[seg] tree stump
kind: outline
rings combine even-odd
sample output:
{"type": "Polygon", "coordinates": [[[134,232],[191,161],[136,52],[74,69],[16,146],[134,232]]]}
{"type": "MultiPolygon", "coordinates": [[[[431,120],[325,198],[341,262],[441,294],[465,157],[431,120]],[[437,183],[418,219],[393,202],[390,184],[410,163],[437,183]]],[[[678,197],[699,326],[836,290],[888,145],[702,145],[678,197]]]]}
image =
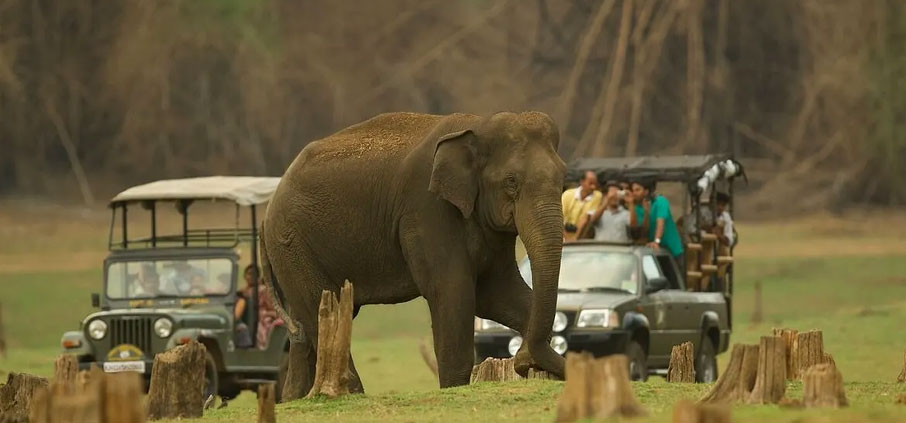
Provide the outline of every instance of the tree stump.
{"type": "Polygon", "coordinates": [[[823,335],[821,331],[815,330],[804,332],[798,333],[796,341],[793,346],[792,351],[793,356],[791,362],[795,370],[795,374],[790,379],[799,380],[805,371],[812,366],[824,363],[826,358],[823,348],[823,335]]]}
{"type": "Polygon", "coordinates": [[[514,358],[507,358],[503,359],[493,358],[487,358],[480,364],[473,366],[470,383],[483,382],[492,382],[511,381],[525,379],[542,379],[557,380],[555,376],[547,372],[530,368],[528,374],[524,378],[515,372],[514,363],[514,358]]]}
{"type": "Polygon", "coordinates": [[[275,388],[274,383],[259,384],[258,391],[258,423],[276,423],[275,408],[275,388]]]}
{"type": "Polygon", "coordinates": [[[625,355],[613,355],[596,359],[588,352],[568,353],[566,367],[566,383],[558,403],[556,422],[571,422],[583,419],[601,419],[613,417],[631,417],[647,414],[634,396],[629,379],[628,368],[628,361],[625,355]]]}
{"type": "Polygon", "coordinates": [[[803,382],[803,402],[806,407],[832,407],[836,408],[846,406],[848,402],[846,398],[841,374],[834,365],[826,363],[813,366],[804,372],[802,376],[803,382]]]}
{"type": "Polygon", "coordinates": [[[897,382],[901,383],[906,382],[906,351],[904,351],[904,359],[903,368],[897,378],[897,382]]]}
{"type": "Polygon", "coordinates": [[[786,349],[783,338],[771,336],[769,337],[761,337],[755,385],[748,399],[748,404],[771,404],[779,402],[785,393],[786,381],[786,349]]]}
{"type": "Polygon", "coordinates": [[[704,403],[727,402],[725,403],[745,402],[750,396],[755,384],[757,374],[759,351],[759,345],[735,344],[732,349],[730,361],[725,371],[719,376],[718,380],[708,394],[699,401],[704,403]]]}
{"type": "Polygon", "coordinates": [[[30,409],[35,398],[36,392],[42,389],[46,389],[48,385],[48,381],[44,378],[22,373],[11,372],[8,376],[6,384],[0,386],[0,420],[4,423],[15,423],[28,421],[29,417],[30,409]]]}
{"type": "Polygon", "coordinates": [[[697,404],[687,400],[683,400],[676,403],[673,410],[673,423],[730,423],[730,408],[725,404],[697,404]]]}
{"type": "Polygon", "coordinates": [[[783,339],[787,356],[786,365],[787,380],[794,380],[798,372],[798,365],[795,360],[796,356],[798,334],[798,330],[785,328],[781,329],[775,327],[773,330],[773,336],[777,336],[783,339]]]}
{"type": "Polygon", "coordinates": [[[142,399],[142,378],[136,373],[105,374],[96,369],[90,378],[86,378],[87,383],[81,386],[77,383],[62,381],[53,381],[49,388],[42,388],[36,394],[31,410],[30,423],[77,423],[86,422],[109,423],[145,423],[145,411],[142,399]]]}
{"type": "Polygon", "coordinates": [[[314,381],[311,389],[307,397],[313,397],[319,395],[325,395],[332,398],[348,393],[351,374],[349,367],[351,328],[353,308],[353,285],[346,281],[340,291],[339,304],[336,295],[330,291],[323,290],[319,311],[317,355],[314,381]]]}
{"type": "Polygon", "coordinates": [[[154,359],[148,396],[148,415],[151,420],[201,417],[203,412],[203,393],[205,378],[206,350],[204,346],[196,341],[190,342],[167,351],[156,355],[154,359]]]}
{"type": "Polygon", "coordinates": [[[66,387],[66,389],[74,389],[77,376],[79,372],[78,367],[78,361],[75,355],[68,354],[62,354],[56,359],[54,365],[54,372],[53,381],[66,387]]]}
{"type": "Polygon", "coordinates": [[[668,368],[667,382],[691,383],[695,383],[694,354],[694,348],[692,342],[684,342],[683,344],[672,347],[671,356],[668,368]]]}

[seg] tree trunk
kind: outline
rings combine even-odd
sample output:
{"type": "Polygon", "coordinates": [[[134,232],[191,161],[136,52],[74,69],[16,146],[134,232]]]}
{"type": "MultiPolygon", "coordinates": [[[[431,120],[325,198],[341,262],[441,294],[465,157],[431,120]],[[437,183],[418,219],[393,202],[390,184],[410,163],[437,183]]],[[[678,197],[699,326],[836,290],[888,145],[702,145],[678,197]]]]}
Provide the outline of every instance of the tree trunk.
{"type": "Polygon", "coordinates": [[[731,353],[731,357],[726,370],[720,376],[710,392],[699,401],[703,403],[722,402],[730,403],[747,401],[755,385],[758,365],[759,349],[758,345],[735,344],[731,353]]]}
{"type": "Polygon", "coordinates": [[[54,364],[54,370],[53,383],[61,384],[69,389],[74,389],[78,372],[78,362],[76,356],[69,354],[59,355],[54,364]]]}
{"type": "Polygon", "coordinates": [[[755,385],[747,402],[751,404],[771,404],[779,402],[785,393],[786,381],[786,348],[782,338],[773,336],[769,337],[761,337],[756,379],[755,385]]]}
{"type": "Polygon", "coordinates": [[[692,342],[684,342],[683,344],[672,347],[671,356],[668,368],[667,381],[670,382],[695,383],[694,354],[694,348],[692,342]]]}
{"type": "Polygon", "coordinates": [[[146,418],[144,404],[142,400],[143,389],[141,377],[135,373],[106,374],[94,368],[90,377],[79,378],[86,384],[81,384],[63,380],[52,382],[49,388],[42,388],[36,394],[31,410],[30,423],[80,423],[85,422],[108,423],[144,423],[146,418]]]}
{"type": "Polygon", "coordinates": [[[802,332],[798,333],[796,341],[793,346],[792,351],[793,356],[792,363],[795,368],[795,374],[792,378],[797,380],[801,379],[801,377],[807,369],[814,365],[824,363],[826,359],[823,349],[823,336],[821,331],[814,330],[812,331],[802,332]]]}
{"type": "Polygon", "coordinates": [[[842,375],[833,364],[818,364],[811,367],[804,372],[802,376],[803,382],[803,402],[806,407],[832,407],[836,408],[846,406],[847,402],[843,385],[842,375]]]}
{"type": "Polygon", "coordinates": [[[273,383],[259,384],[258,391],[258,423],[276,423],[275,408],[275,387],[273,383]]]}
{"type": "Polygon", "coordinates": [[[903,368],[897,378],[897,382],[901,383],[906,382],[906,351],[904,351],[904,359],[903,368]]]}
{"type": "Polygon", "coordinates": [[[687,400],[681,400],[675,404],[673,411],[673,423],[730,423],[730,408],[725,404],[697,404],[687,400]]]}
{"type": "Polygon", "coordinates": [[[0,386],[0,416],[4,423],[9,423],[26,422],[29,418],[29,412],[35,398],[36,390],[45,389],[48,385],[48,381],[44,378],[22,373],[11,372],[8,376],[7,381],[5,385],[0,386]]]}
{"type": "Polygon", "coordinates": [[[566,384],[558,402],[556,422],[570,422],[586,419],[603,419],[613,417],[627,417],[640,416],[646,413],[634,396],[629,379],[627,359],[625,355],[613,355],[596,359],[588,352],[572,353],[567,354],[566,375],[566,384]]]}
{"type": "Polygon", "coordinates": [[[351,374],[349,367],[351,329],[353,308],[353,285],[347,280],[340,291],[340,298],[338,304],[336,294],[330,291],[323,290],[319,311],[317,355],[315,376],[313,385],[307,397],[313,397],[319,395],[325,395],[332,398],[348,393],[351,374]]]}
{"type": "Polygon", "coordinates": [[[507,358],[503,359],[493,358],[487,358],[480,364],[473,366],[470,383],[483,382],[490,382],[509,381],[525,379],[543,379],[556,380],[557,378],[548,372],[534,369],[530,369],[528,374],[524,378],[514,371],[514,358],[507,358]]]}
{"type": "Polygon", "coordinates": [[[751,324],[756,325],[761,324],[763,320],[762,288],[761,281],[757,280],[754,283],[754,301],[753,312],[751,318],[751,324]]]}
{"type": "Polygon", "coordinates": [[[778,336],[783,339],[787,356],[786,364],[787,380],[794,380],[798,372],[798,365],[795,360],[796,354],[795,354],[799,330],[784,328],[783,329],[775,328],[773,330],[773,336],[778,336]]]}
{"type": "Polygon", "coordinates": [[[204,346],[196,341],[192,341],[187,344],[179,346],[163,353],[157,354],[154,359],[148,397],[149,418],[153,420],[165,419],[201,417],[203,412],[203,393],[205,378],[206,351],[204,346]]]}

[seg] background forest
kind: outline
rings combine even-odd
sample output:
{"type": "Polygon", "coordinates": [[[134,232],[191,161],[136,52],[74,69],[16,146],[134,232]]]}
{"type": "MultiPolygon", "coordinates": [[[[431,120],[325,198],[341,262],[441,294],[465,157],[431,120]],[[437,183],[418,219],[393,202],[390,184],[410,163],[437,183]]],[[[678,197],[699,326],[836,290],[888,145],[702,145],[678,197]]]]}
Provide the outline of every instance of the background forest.
{"type": "Polygon", "coordinates": [[[0,11],[0,194],[47,196],[95,204],[128,185],[160,178],[216,174],[279,175],[306,143],[381,112],[402,110],[438,113],[534,109],[549,112],[560,124],[562,157],[732,152],[746,164],[751,181],[745,200],[751,211],[834,209],[854,203],[906,204],[906,19],[906,3],[898,0],[770,0],[748,1],[710,0],[389,0],[373,1],[221,0],[1,0],[0,11]]]}

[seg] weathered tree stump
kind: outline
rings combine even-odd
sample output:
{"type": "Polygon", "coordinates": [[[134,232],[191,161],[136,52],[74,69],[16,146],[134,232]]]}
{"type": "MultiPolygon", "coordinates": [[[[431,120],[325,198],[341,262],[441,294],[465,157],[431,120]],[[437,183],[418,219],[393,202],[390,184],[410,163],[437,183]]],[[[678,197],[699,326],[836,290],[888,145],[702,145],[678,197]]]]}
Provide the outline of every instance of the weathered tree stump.
{"type": "Polygon", "coordinates": [[[759,345],[734,344],[731,354],[731,358],[726,370],[719,376],[718,380],[707,395],[699,401],[704,403],[727,402],[725,403],[745,402],[750,396],[755,384],[757,374],[759,351],[759,345]]]}
{"type": "Polygon", "coordinates": [[[903,368],[897,378],[897,382],[901,383],[906,382],[906,351],[904,351],[904,359],[903,368]]]}
{"type": "Polygon", "coordinates": [[[571,422],[582,419],[600,419],[621,416],[625,417],[640,416],[646,413],[634,396],[629,379],[627,359],[625,355],[613,355],[596,359],[588,352],[581,353],[568,353],[566,367],[566,384],[558,402],[556,422],[571,422]]]}
{"type": "Polygon", "coordinates": [[[694,354],[694,347],[692,342],[685,342],[682,344],[672,347],[671,356],[668,368],[667,382],[691,383],[695,383],[694,354]]]}
{"type": "Polygon", "coordinates": [[[754,299],[753,312],[751,316],[751,324],[756,325],[761,324],[763,320],[763,313],[762,290],[762,284],[760,280],[756,280],[754,283],[754,299]]]}
{"type": "Polygon", "coordinates": [[[0,303],[0,358],[5,358],[7,349],[3,319],[3,312],[2,303],[0,303]]]}
{"type": "Polygon", "coordinates": [[[487,358],[481,363],[474,366],[471,374],[470,383],[483,382],[490,382],[511,381],[525,379],[548,379],[553,380],[557,379],[555,376],[545,371],[538,370],[531,368],[525,378],[515,372],[514,363],[514,358],[507,358],[503,359],[493,358],[487,358]]]}
{"type": "Polygon", "coordinates": [[[154,359],[148,397],[148,414],[150,419],[155,420],[164,419],[201,417],[203,413],[203,393],[205,378],[206,348],[195,340],[188,343],[156,355],[154,359]]]}
{"type": "Polygon", "coordinates": [[[315,376],[312,387],[307,397],[313,397],[319,395],[325,395],[332,398],[348,393],[351,374],[349,367],[350,345],[353,305],[353,285],[347,280],[340,291],[339,304],[336,295],[330,291],[323,290],[319,311],[317,355],[315,376]]]}
{"type": "Polygon", "coordinates": [[[783,339],[787,356],[786,365],[787,380],[794,380],[798,372],[798,365],[795,360],[796,356],[795,353],[797,348],[798,330],[786,328],[773,328],[773,336],[777,336],[783,339]]]}
{"type": "Polygon", "coordinates": [[[259,384],[258,391],[258,423],[276,423],[275,408],[275,387],[273,383],[259,384]]]}
{"type": "Polygon", "coordinates": [[[109,423],[144,423],[146,418],[142,397],[142,378],[136,373],[105,374],[95,369],[84,385],[63,380],[52,382],[49,388],[42,388],[37,392],[31,410],[30,423],[75,423],[86,422],[109,423]]]}
{"type": "Polygon", "coordinates": [[[58,384],[60,384],[68,389],[74,389],[77,376],[79,372],[78,367],[78,361],[75,355],[68,354],[62,354],[56,359],[54,365],[54,372],[53,381],[58,384]]]}
{"type": "Polygon", "coordinates": [[[842,407],[847,405],[847,400],[845,394],[842,377],[841,373],[831,364],[826,363],[813,366],[804,372],[802,377],[803,381],[803,402],[806,407],[842,407]]]}
{"type": "Polygon", "coordinates": [[[725,404],[697,404],[687,400],[683,400],[676,403],[673,410],[673,423],[730,423],[730,408],[725,404]]]}
{"type": "Polygon", "coordinates": [[[771,336],[769,337],[761,337],[755,386],[753,388],[747,402],[751,404],[771,404],[779,402],[785,393],[786,381],[786,349],[783,338],[771,336]]]}
{"type": "Polygon", "coordinates": [[[800,380],[804,372],[813,365],[824,363],[826,358],[823,348],[823,335],[821,331],[815,330],[804,332],[798,332],[796,341],[793,345],[792,352],[791,364],[794,368],[795,374],[790,379],[800,380]]]}
{"type": "Polygon", "coordinates": [[[7,423],[15,423],[28,421],[31,406],[37,392],[42,389],[46,389],[48,385],[47,379],[27,374],[12,372],[8,375],[6,384],[0,386],[0,422],[7,423]]]}

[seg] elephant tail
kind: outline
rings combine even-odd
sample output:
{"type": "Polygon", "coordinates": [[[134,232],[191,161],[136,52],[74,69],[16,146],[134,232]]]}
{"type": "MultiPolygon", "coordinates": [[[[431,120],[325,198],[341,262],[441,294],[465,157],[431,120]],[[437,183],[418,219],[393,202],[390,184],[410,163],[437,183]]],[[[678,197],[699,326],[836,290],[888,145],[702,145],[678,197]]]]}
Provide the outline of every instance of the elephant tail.
{"type": "Polygon", "coordinates": [[[301,341],[302,336],[301,325],[290,316],[285,307],[285,296],[271,265],[267,251],[266,240],[265,222],[262,221],[259,228],[259,248],[260,262],[262,273],[262,280],[266,286],[277,314],[285,323],[292,339],[301,341]]]}

